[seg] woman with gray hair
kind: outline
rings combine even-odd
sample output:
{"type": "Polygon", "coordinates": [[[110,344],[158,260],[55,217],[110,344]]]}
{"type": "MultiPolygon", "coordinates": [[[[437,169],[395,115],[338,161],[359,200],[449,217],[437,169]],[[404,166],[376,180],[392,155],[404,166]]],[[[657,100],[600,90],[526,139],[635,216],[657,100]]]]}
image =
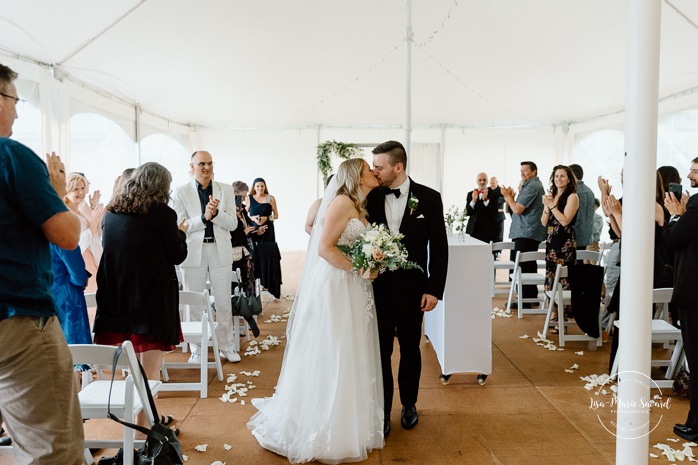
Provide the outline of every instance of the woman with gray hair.
{"type": "Polygon", "coordinates": [[[186,233],[188,226],[185,219],[178,226],[175,211],[168,206],[171,178],[169,171],[157,163],[152,162],[139,166],[107,206],[103,224],[103,254],[97,276],[97,308],[94,326],[94,342],[98,344],[119,345],[126,339],[132,342],[149,379],[159,379],[164,351],[172,351],[182,340],[178,302],[178,283],[174,267],[187,257],[186,233]]]}

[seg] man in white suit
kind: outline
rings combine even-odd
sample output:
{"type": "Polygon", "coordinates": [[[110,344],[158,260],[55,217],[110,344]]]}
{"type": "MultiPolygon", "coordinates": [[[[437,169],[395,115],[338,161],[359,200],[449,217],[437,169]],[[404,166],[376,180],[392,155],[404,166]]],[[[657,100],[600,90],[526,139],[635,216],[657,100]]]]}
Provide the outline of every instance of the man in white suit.
{"type": "MultiPolygon", "coordinates": [[[[231,362],[239,362],[241,358],[235,350],[235,336],[232,323],[231,286],[233,255],[230,232],[237,227],[237,219],[235,211],[235,196],[231,186],[213,181],[213,162],[210,153],[205,151],[197,151],[192,155],[190,165],[195,178],[191,182],[176,188],[171,198],[180,223],[185,217],[190,225],[187,234],[188,257],[181,265],[185,290],[200,292],[205,289],[207,274],[209,278],[216,305],[217,336],[222,357],[226,358],[231,362]]],[[[192,347],[191,363],[199,363],[201,355],[196,347],[192,347]]],[[[192,313],[192,320],[201,320],[200,311],[192,313]]]]}

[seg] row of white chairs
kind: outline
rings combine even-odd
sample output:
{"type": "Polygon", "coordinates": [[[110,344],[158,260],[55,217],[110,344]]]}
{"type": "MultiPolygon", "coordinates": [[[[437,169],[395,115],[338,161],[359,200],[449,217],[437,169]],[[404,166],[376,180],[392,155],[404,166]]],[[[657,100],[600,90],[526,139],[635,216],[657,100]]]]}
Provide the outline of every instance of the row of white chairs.
{"type": "MultiPolygon", "coordinates": [[[[540,251],[532,252],[517,253],[514,261],[503,259],[495,260],[495,275],[493,281],[493,294],[508,292],[501,289],[502,285],[509,287],[508,294],[507,310],[510,309],[514,291],[517,295],[518,317],[522,318],[525,313],[546,313],[542,334],[545,338],[550,327],[556,325],[558,329],[558,345],[563,348],[567,342],[574,341],[588,342],[591,349],[602,345],[602,337],[594,338],[586,334],[570,334],[568,329],[576,324],[573,320],[565,321],[561,310],[557,323],[551,322],[553,312],[556,306],[559,310],[571,304],[571,291],[563,288],[561,280],[568,277],[568,268],[558,264],[552,288],[545,292],[543,298],[527,299],[522,297],[523,284],[542,286],[545,280],[544,276],[538,273],[521,273],[520,264],[529,261],[535,261],[539,268],[544,267],[545,253],[540,251]],[[512,281],[497,281],[496,269],[512,270],[512,281]],[[546,310],[532,309],[523,309],[525,303],[542,301],[541,308],[547,306],[546,310]]],[[[673,349],[669,359],[651,359],[651,366],[667,367],[663,379],[653,379],[655,385],[661,388],[671,387],[683,357],[683,345],[680,329],[669,323],[669,304],[674,289],[669,288],[653,289],[652,302],[655,307],[651,330],[651,339],[653,343],[663,343],[665,348],[670,348],[669,344],[673,343],[673,349]]],[[[577,259],[599,264],[606,269],[606,252],[610,249],[611,243],[600,243],[599,251],[577,250],[577,259]]],[[[492,243],[493,253],[514,249],[513,242],[492,243]]],[[[619,368],[619,357],[616,357],[610,376],[617,375],[619,368]]],[[[612,319],[607,330],[613,325],[617,328],[621,328],[621,321],[612,319]]],[[[599,306],[599,330],[601,330],[601,306],[599,306]]]]}

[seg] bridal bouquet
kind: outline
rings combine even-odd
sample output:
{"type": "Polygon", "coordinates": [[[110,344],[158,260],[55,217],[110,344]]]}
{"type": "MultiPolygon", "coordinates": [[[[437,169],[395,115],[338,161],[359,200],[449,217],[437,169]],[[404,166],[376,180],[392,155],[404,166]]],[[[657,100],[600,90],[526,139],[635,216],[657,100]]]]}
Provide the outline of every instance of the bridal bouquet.
{"type": "Polygon", "coordinates": [[[417,263],[407,260],[408,252],[400,241],[404,236],[399,233],[392,234],[384,224],[378,225],[374,223],[351,245],[337,245],[338,249],[346,255],[352,261],[353,271],[366,270],[377,271],[381,273],[388,270],[393,271],[400,269],[422,269],[417,263]]]}

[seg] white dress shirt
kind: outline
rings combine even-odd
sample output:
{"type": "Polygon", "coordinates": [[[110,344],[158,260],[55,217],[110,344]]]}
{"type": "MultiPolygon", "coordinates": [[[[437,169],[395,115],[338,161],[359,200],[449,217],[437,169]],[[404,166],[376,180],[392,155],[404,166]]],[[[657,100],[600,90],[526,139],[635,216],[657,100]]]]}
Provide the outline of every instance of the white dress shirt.
{"type": "Polygon", "coordinates": [[[400,191],[400,196],[398,199],[393,193],[387,193],[385,199],[385,208],[387,223],[389,230],[393,233],[399,232],[401,223],[407,204],[409,196],[409,192],[410,182],[408,177],[403,184],[397,187],[400,191]]]}

